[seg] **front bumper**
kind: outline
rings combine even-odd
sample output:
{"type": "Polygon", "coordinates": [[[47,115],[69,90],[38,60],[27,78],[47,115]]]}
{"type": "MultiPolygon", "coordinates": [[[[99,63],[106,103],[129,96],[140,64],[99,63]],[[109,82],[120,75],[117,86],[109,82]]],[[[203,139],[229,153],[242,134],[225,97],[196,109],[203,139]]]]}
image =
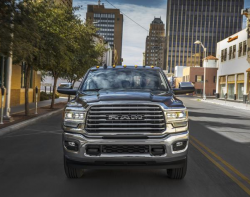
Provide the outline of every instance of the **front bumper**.
{"type": "Polygon", "coordinates": [[[187,157],[188,149],[189,131],[185,131],[183,132],[170,134],[162,138],[158,139],[153,138],[143,139],[112,139],[88,138],[81,134],[76,134],[72,133],[64,132],[63,136],[63,140],[64,154],[67,162],[71,165],[76,167],[89,168],[94,168],[119,167],[128,166],[132,167],[141,166],[158,168],[177,168],[182,166],[184,162],[187,157]],[[165,148],[165,154],[157,156],[151,155],[150,153],[140,154],[109,154],[103,153],[98,156],[91,156],[86,153],[86,147],[89,145],[163,145],[165,148]],[[187,141],[187,145],[183,150],[177,151],[173,151],[173,144],[180,141],[187,141]],[[79,150],[77,151],[68,150],[65,145],[65,141],[76,142],[79,146],[79,150]]]}

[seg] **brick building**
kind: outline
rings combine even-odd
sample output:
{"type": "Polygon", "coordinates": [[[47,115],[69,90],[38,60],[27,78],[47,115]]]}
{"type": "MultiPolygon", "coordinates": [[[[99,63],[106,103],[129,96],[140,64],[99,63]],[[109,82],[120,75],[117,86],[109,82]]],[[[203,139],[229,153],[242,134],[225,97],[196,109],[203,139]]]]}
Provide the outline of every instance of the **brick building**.
{"type": "MultiPolygon", "coordinates": [[[[208,57],[203,60],[205,60],[204,64],[206,68],[206,83],[205,92],[206,96],[214,96],[216,92],[216,88],[217,70],[218,70],[217,65],[217,58],[213,56],[208,56],[208,57]]],[[[196,90],[196,94],[201,95],[203,94],[204,80],[204,67],[187,67],[183,69],[183,74],[182,81],[187,82],[192,82],[194,85],[196,90]]]]}

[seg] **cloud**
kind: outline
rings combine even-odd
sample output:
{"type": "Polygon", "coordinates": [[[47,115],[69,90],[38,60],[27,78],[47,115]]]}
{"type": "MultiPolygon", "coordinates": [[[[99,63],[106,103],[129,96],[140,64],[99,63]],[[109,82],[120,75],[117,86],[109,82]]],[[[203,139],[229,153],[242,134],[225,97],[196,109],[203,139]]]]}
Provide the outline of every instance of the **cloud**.
{"type": "MultiPolygon", "coordinates": [[[[145,49],[145,44],[148,33],[149,32],[140,27],[132,21],[125,16],[124,15],[123,35],[123,39],[122,56],[124,60],[123,64],[130,65],[142,65],[143,59],[143,53],[145,49]]],[[[166,6],[159,8],[154,7],[154,8],[145,6],[128,4],[128,3],[124,4],[120,4],[116,3],[115,6],[120,9],[123,13],[127,15],[146,29],[150,30],[149,29],[150,23],[153,21],[154,17],[161,17],[165,25],[166,17],[166,6]]],[[[87,4],[96,4],[96,2],[90,1],[86,1],[74,0],[74,6],[78,5],[82,5],[83,9],[79,11],[83,20],[84,20],[86,16],[87,4]]],[[[105,8],[110,8],[112,7],[105,2],[105,8]]]]}

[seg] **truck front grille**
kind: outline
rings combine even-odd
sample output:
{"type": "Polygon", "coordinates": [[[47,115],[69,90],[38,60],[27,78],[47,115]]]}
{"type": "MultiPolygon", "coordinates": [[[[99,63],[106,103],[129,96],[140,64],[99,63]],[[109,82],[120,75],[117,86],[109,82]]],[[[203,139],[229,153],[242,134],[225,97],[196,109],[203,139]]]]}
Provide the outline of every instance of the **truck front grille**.
{"type": "Polygon", "coordinates": [[[147,145],[103,145],[102,148],[102,153],[113,154],[142,154],[149,153],[149,146],[147,145]]]}
{"type": "Polygon", "coordinates": [[[157,105],[99,105],[97,106],[92,106],[88,112],[86,121],[86,125],[85,129],[90,133],[103,133],[101,132],[108,133],[112,132],[123,133],[137,132],[150,133],[160,133],[165,130],[166,125],[163,110],[157,105]]]}

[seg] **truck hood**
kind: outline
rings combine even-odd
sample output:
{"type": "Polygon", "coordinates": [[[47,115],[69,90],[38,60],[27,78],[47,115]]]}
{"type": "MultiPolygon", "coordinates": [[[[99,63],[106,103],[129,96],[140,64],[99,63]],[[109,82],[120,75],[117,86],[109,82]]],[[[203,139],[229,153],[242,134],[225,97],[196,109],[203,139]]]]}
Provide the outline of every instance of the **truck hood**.
{"type": "Polygon", "coordinates": [[[91,103],[110,101],[135,101],[150,102],[154,102],[163,103],[168,107],[184,107],[182,101],[178,99],[171,93],[170,93],[163,91],[145,91],[131,90],[127,91],[117,90],[99,90],[101,91],[96,91],[86,92],[79,94],[78,95],[76,99],[77,103],[82,104],[83,107],[91,103]]]}

